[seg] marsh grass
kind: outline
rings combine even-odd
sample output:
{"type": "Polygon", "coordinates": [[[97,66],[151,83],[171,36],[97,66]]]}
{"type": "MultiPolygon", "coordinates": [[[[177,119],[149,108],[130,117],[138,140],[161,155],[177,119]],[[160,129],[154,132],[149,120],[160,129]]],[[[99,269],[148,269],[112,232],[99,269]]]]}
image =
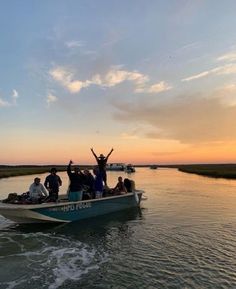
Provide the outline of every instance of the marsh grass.
{"type": "MultiPolygon", "coordinates": [[[[26,175],[39,174],[43,173],[50,172],[50,171],[52,167],[56,167],[57,169],[57,171],[64,171],[66,170],[66,166],[55,165],[45,166],[35,166],[31,165],[17,166],[10,166],[0,165],[0,178],[4,178],[16,176],[26,175]]],[[[84,169],[90,167],[88,166],[80,166],[81,169],[84,169]]]]}
{"type": "Polygon", "coordinates": [[[210,177],[220,178],[235,179],[236,179],[236,164],[197,164],[195,165],[185,165],[177,166],[178,169],[183,172],[192,173],[210,177]]]}

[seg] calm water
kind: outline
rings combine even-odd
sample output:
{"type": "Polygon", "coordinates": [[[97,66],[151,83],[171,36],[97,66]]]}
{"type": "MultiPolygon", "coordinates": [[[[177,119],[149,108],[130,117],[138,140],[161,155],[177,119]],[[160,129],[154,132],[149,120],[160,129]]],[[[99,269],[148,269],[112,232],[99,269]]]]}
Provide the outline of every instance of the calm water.
{"type": "MultiPolygon", "coordinates": [[[[141,209],[118,213],[101,217],[83,222],[53,226],[18,226],[0,216],[0,288],[81,288],[85,289],[98,288],[104,289],[109,288],[186,288],[236,288],[236,181],[207,178],[179,172],[173,169],[164,169],[152,170],[148,168],[138,168],[131,178],[135,180],[137,187],[145,190],[148,199],[142,202],[141,209]]],[[[5,198],[9,192],[25,192],[35,176],[27,176],[0,180],[0,197],[5,198]]],[[[114,185],[120,173],[114,172],[108,172],[109,184],[114,185]]],[[[64,187],[61,191],[67,187],[67,178],[64,173],[60,173],[64,183],[64,187]]],[[[40,176],[43,180],[45,175],[40,176]]]]}

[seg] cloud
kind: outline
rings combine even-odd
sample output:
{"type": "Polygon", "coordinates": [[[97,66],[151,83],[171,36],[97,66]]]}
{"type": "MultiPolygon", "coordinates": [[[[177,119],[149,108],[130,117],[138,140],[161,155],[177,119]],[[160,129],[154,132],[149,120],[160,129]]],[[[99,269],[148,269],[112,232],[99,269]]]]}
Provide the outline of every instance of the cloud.
{"type": "Polygon", "coordinates": [[[57,101],[59,99],[54,95],[53,95],[50,93],[49,93],[46,100],[48,107],[52,104],[50,103],[53,103],[57,101]]]}
{"type": "Polygon", "coordinates": [[[148,76],[141,73],[137,71],[128,71],[123,69],[122,70],[120,66],[116,66],[111,68],[107,73],[103,74],[96,74],[91,77],[91,79],[82,81],[82,80],[75,79],[75,76],[73,72],[66,69],[62,67],[58,67],[49,71],[49,73],[54,80],[67,89],[72,93],[76,93],[80,92],[84,88],[86,88],[92,85],[96,85],[104,88],[108,88],[113,87],[125,82],[131,82],[134,86],[134,92],[137,93],[145,92],[148,93],[159,93],[163,91],[168,90],[172,88],[170,85],[163,81],[155,84],[150,84],[150,80],[148,76]]]}
{"type": "Polygon", "coordinates": [[[11,106],[11,103],[2,99],[1,97],[0,99],[0,108],[3,107],[7,107],[11,106]]]}
{"type": "Polygon", "coordinates": [[[223,55],[217,58],[218,61],[228,61],[233,62],[231,61],[236,61],[236,52],[230,52],[228,53],[223,55]]]}
{"type": "Polygon", "coordinates": [[[81,47],[85,46],[85,42],[83,41],[77,41],[71,40],[73,41],[69,41],[64,44],[69,48],[74,48],[81,47]]]}
{"type": "Polygon", "coordinates": [[[226,64],[214,68],[209,70],[204,71],[194,75],[192,75],[182,79],[181,81],[190,81],[205,77],[211,75],[218,75],[235,74],[236,72],[236,63],[234,63],[236,60],[236,52],[230,52],[225,54],[224,54],[215,59],[217,60],[215,61],[222,61],[226,63],[226,64]]]}
{"type": "Polygon", "coordinates": [[[18,93],[14,88],[13,90],[12,97],[16,99],[17,98],[19,97],[18,93]]]}
{"type": "Polygon", "coordinates": [[[214,68],[210,70],[201,72],[201,73],[187,77],[181,80],[182,81],[189,81],[197,79],[202,78],[209,75],[220,75],[231,74],[235,74],[236,72],[236,63],[231,63],[233,64],[228,64],[214,68]]]}
{"type": "Polygon", "coordinates": [[[144,85],[149,80],[148,76],[146,76],[136,71],[132,71],[132,72],[129,71],[112,69],[102,77],[100,75],[101,81],[101,85],[107,87],[112,87],[117,85],[125,81],[130,81],[134,83],[135,85],[140,86],[144,85]]]}
{"type": "Polygon", "coordinates": [[[138,87],[135,91],[139,93],[143,92],[148,93],[158,93],[172,89],[172,86],[167,83],[163,81],[160,82],[156,84],[154,84],[149,87],[140,87],[140,88],[138,87]]]}
{"type": "Polygon", "coordinates": [[[13,104],[16,105],[17,104],[17,100],[19,97],[19,96],[18,92],[14,89],[13,88],[12,94],[13,104]]]}
{"type": "Polygon", "coordinates": [[[114,118],[118,121],[126,122],[130,124],[148,125],[152,128],[143,129],[142,134],[148,138],[161,139],[166,139],[175,140],[185,144],[208,143],[223,141],[236,141],[236,128],[235,124],[236,106],[230,105],[226,105],[222,102],[222,98],[219,97],[222,92],[218,91],[212,96],[199,97],[199,95],[184,96],[176,98],[175,101],[170,101],[167,103],[156,99],[148,102],[140,101],[132,104],[124,102],[113,102],[114,107],[117,109],[114,118]]]}
{"type": "Polygon", "coordinates": [[[84,81],[74,80],[74,76],[72,72],[69,71],[64,68],[58,67],[58,68],[51,70],[49,73],[53,78],[55,80],[61,84],[63,86],[68,89],[71,93],[75,93],[80,92],[81,89],[90,85],[89,81],[84,81]]]}
{"type": "Polygon", "coordinates": [[[8,107],[17,105],[17,100],[19,97],[19,96],[18,92],[14,89],[12,91],[11,100],[8,101],[1,98],[0,99],[0,108],[3,107],[8,107]]]}

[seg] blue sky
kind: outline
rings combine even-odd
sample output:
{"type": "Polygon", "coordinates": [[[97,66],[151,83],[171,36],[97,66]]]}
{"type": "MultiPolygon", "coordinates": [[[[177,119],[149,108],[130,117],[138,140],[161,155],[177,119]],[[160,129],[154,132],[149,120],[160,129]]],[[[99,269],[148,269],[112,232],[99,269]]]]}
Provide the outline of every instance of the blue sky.
{"type": "Polygon", "coordinates": [[[72,158],[81,163],[90,163],[94,161],[90,151],[91,146],[99,153],[106,153],[114,146],[113,161],[119,161],[139,163],[226,162],[236,161],[236,131],[234,123],[236,108],[236,33],[236,1],[230,1],[111,1],[29,1],[1,1],[0,18],[0,130],[2,138],[0,163],[63,163],[72,158]]]}

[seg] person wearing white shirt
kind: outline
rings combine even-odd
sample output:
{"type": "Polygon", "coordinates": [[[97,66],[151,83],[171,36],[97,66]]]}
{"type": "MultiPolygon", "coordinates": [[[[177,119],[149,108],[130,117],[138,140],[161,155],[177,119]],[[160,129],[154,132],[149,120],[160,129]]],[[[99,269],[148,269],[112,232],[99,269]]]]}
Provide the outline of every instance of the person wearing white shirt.
{"type": "Polygon", "coordinates": [[[48,196],[47,192],[43,185],[40,182],[40,178],[36,177],[34,180],[34,183],[31,184],[29,190],[29,194],[30,200],[34,203],[39,203],[40,201],[48,196]]]}

